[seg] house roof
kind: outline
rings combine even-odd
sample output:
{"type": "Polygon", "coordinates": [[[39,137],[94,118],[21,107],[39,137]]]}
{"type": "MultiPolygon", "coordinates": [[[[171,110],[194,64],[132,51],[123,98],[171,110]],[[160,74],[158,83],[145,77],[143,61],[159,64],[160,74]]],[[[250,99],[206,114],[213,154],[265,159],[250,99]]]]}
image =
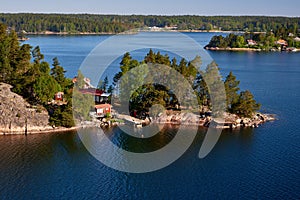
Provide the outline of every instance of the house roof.
{"type": "Polygon", "coordinates": [[[97,96],[101,96],[104,92],[104,91],[98,89],[92,88],[88,88],[86,89],[79,89],[79,91],[83,94],[88,94],[97,96]]]}
{"type": "Polygon", "coordinates": [[[281,39],[276,42],[278,44],[287,44],[287,42],[285,40],[281,39]]]}
{"type": "Polygon", "coordinates": [[[109,108],[107,107],[111,108],[111,105],[109,104],[98,104],[100,105],[95,105],[95,108],[98,109],[105,108],[109,108]]]}

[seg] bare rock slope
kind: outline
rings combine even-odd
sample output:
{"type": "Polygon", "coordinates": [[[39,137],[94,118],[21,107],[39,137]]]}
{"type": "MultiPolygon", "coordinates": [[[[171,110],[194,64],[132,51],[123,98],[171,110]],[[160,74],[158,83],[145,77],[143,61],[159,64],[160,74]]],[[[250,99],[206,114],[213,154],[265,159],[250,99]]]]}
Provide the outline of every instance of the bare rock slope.
{"type": "Polygon", "coordinates": [[[53,129],[48,124],[49,116],[46,110],[42,107],[34,107],[24,100],[23,97],[11,91],[12,86],[4,83],[0,83],[0,134],[21,134],[26,132],[31,133],[36,132],[53,129]]]}

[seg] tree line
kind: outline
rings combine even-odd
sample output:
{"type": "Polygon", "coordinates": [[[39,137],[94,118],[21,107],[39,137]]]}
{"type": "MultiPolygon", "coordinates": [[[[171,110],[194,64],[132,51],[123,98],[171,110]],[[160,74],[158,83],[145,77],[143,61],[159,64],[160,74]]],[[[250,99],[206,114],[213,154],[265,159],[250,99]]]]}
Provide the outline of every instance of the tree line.
{"type": "Polygon", "coordinates": [[[300,17],[282,17],[260,16],[199,16],[193,15],[171,16],[141,15],[105,15],[83,14],[40,14],[26,13],[10,14],[0,14],[0,21],[18,32],[24,31],[32,33],[38,33],[48,31],[74,33],[84,32],[103,33],[119,33],[131,29],[157,26],[158,27],[177,27],[178,30],[201,30],[242,31],[265,32],[283,29],[287,29],[292,33],[296,34],[300,27],[300,17]]]}

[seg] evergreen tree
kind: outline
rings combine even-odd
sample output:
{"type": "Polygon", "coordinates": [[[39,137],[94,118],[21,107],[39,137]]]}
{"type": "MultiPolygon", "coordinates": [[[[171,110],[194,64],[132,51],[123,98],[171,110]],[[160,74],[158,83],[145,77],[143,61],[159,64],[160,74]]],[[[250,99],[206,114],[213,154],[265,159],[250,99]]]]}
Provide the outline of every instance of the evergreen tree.
{"type": "Polygon", "coordinates": [[[35,63],[37,64],[41,63],[39,62],[44,59],[44,55],[41,53],[40,48],[41,47],[37,46],[32,50],[32,56],[34,60],[35,63]]]}
{"type": "Polygon", "coordinates": [[[0,81],[4,82],[9,83],[11,76],[13,70],[10,64],[10,45],[11,47],[10,39],[6,32],[6,26],[0,23],[0,81]]]}
{"type": "Polygon", "coordinates": [[[78,70],[78,74],[76,78],[77,78],[77,80],[75,84],[76,88],[81,89],[83,88],[85,84],[84,80],[84,76],[80,70],[78,70]]]}
{"type": "Polygon", "coordinates": [[[230,112],[231,111],[232,105],[236,103],[238,100],[239,96],[238,92],[240,88],[239,89],[239,85],[240,81],[236,80],[236,78],[231,71],[228,76],[226,78],[224,83],[226,94],[226,98],[227,108],[230,112]]]}
{"type": "Polygon", "coordinates": [[[232,108],[233,112],[239,116],[244,117],[252,117],[253,113],[260,109],[260,104],[257,103],[254,99],[254,97],[250,91],[247,90],[240,93],[237,103],[233,104],[232,108]]]}
{"type": "Polygon", "coordinates": [[[101,79],[99,82],[97,88],[104,91],[105,92],[107,92],[108,86],[108,77],[106,76],[103,81],[101,79]]]}
{"type": "Polygon", "coordinates": [[[177,70],[177,66],[178,67],[176,58],[174,57],[172,60],[171,64],[171,68],[175,70],[177,70]]]}
{"type": "Polygon", "coordinates": [[[147,55],[144,59],[145,62],[148,63],[155,63],[155,54],[154,54],[152,49],[150,49],[148,54],[147,55]]]}
{"type": "Polygon", "coordinates": [[[66,77],[65,76],[65,72],[66,72],[63,67],[61,67],[57,57],[53,58],[53,65],[52,63],[53,68],[51,70],[51,75],[57,82],[61,86],[62,90],[65,90],[69,83],[68,82],[66,77]]]}
{"type": "Polygon", "coordinates": [[[121,70],[124,75],[128,70],[129,72],[131,60],[132,59],[129,52],[126,52],[123,57],[120,63],[121,66],[120,67],[121,70]]]}
{"type": "Polygon", "coordinates": [[[210,108],[211,108],[215,117],[222,116],[226,106],[226,92],[221,89],[224,88],[224,83],[221,78],[221,76],[219,73],[219,69],[216,63],[214,61],[209,64],[208,65],[204,73],[201,74],[205,82],[208,89],[209,95],[208,99],[210,108]]]}

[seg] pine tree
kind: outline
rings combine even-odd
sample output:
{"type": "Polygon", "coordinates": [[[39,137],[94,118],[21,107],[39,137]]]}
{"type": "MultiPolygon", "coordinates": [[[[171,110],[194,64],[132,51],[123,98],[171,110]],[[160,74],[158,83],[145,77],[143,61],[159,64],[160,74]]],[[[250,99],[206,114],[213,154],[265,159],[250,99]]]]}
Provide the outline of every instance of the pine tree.
{"type": "Polygon", "coordinates": [[[61,67],[57,57],[53,58],[53,65],[52,63],[53,68],[51,70],[51,76],[56,80],[59,85],[60,83],[60,85],[63,90],[67,87],[68,83],[65,76],[65,72],[66,72],[63,67],[61,67]]]}
{"type": "Polygon", "coordinates": [[[154,54],[152,49],[150,49],[149,52],[144,59],[145,62],[148,63],[155,63],[155,54],[154,54]]]}
{"type": "Polygon", "coordinates": [[[236,77],[232,74],[234,73],[230,72],[226,79],[224,83],[226,94],[226,98],[227,108],[230,112],[231,111],[232,105],[236,103],[238,100],[239,96],[238,92],[240,88],[239,89],[239,85],[240,81],[236,80],[236,77]]]}
{"type": "Polygon", "coordinates": [[[128,71],[129,71],[131,59],[132,59],[129,52],[126,52],[123,57],[120,63],[121,66],[120,67],[123,74],[127,72],[128,71]]]}
{"type": "Polygon", "coordinates": [[[41,47],[37,46],[32,50],[32,56],[33,58],[35,63],[39,64],[41,60],[45,59],[44,58],[44,55],[41,53],[40,48],[41,47]]]}
{"type": "Polygon", "coordinates": [[[245,117],[252,117],[253,113],[258,110],[260,109],[260,104],[259,104],[254,100],[254,96],[253,95],[250,91],[246,90],[247,91],[242,91],[239,96],[237,103],[233,104],[232,109],[234,113],[240,116],[245,117]]]}

